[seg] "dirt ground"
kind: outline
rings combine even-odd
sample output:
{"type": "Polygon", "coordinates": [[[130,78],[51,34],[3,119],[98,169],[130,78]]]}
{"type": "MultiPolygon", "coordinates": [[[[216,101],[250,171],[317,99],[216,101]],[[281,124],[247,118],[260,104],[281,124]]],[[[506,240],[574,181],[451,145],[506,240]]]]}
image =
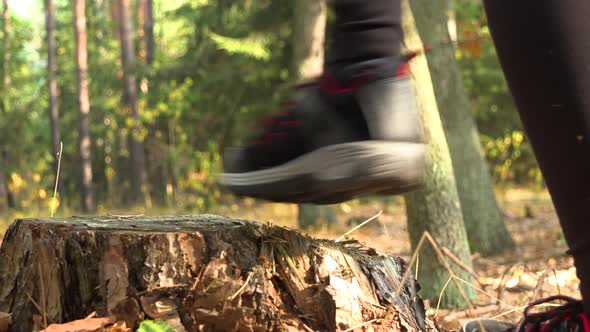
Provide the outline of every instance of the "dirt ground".
{"type": "MultiPolygon", "coordinates": [[[[522,190],[508,190],[498,195],[506,223],[517,245],[514,251],[499,256],[482,258],[476,252],[473,256],[474,270],[480,281],[474,286],[479,288],[477,301],[472,309],[457,311],[441,310],[437,314],[433,308],[436,304],[427,306],[429,315],[438,317],[437,321],[443,326],[450,329],[458,327],[464,321],[474,317],[496,318],[517,321],[524,307],[533,299],[556,294],[561,294],[579,297],[578,288],[579,281],[576,277],[572,259],[565,255],[566,248],[557,219],[547,192],[533,192],[522,190]]],[[[384,253],[408,258],[412,255],[407,233],[405,212],[402,199],[389,199],[387,200],[371,200],[367,203],[358,201],[337,205],[338,223],[330,226],[323,226],[318,229],[308,230],[310,234],[319,237],[335,239],[363,221],[384,210],[381,216],[350,235],[384,253]]],[[[247,200],[242,203],[222,208],[217,213],[237,218],[256,220],[296,228],[297,207],[293,205],[275,204],[263,204],[247,200]]],[[[149,214],[170,214],[170,211],[157,211],[149,214]]]]}
{"type": "MultiPolygon", "coordinates": [[[[440,310],[437,315],[439,324],[450,329],[456,328],[465,321],[477,317],[493,318],[518,321],[524,308],[531,300],[558,294],[562,294],[579,298],[578,281],[572,259],[565,254],[566,246],[549,195],[545,192],[532,192],[524,190],[508,190],[498,195],[506,223],[516,243],[516,250],[494,257],[482,257],[476,253],[473,256],[474,270],[480,282],[475,285],[479,289],[477,301],[472,309],[459,311],[440,310]]],[[[335,239],[361,222],[384,210],[381,216],[355,232],[351,236],[375,248],[384,253],[401,256],[407,259],[412,255],[407,232],[405,211],[401,200],[383,202],[360,203],[356,202],[338,205],[339,224],[308,231],[315,236],[335,239]]],[[[296,228],[297,207],[278,204],[253,205],[246,216],[243,209],[226,212],[232,216],[260,220],[265,220],[273,223],[296,228]]],[[[436,314],[435,305],[428,305],[428,314],[432,316],[436,314]]]]}

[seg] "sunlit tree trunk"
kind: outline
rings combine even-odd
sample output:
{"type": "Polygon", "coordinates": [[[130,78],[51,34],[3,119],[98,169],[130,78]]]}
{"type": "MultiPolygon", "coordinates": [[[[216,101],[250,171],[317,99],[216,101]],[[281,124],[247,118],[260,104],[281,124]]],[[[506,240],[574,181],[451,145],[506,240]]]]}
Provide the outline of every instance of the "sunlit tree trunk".
{"type": "MultiPolygon", "coordinates": [[[[322,73],[324,61],[324,48],[327,6],[325,0],[298,0],[294,2],[293,59],[293,74],[296,79],[304,80],[316,77],[322,73]]],[[[302,204],[304,205],[299,205],[298,219],[300,227],[317,226],[319,222],[336,223],[336,214],[333,207],[302,204]]]]}
{"type": "Polygon", "coordinates": [[[141,121],[138,108],[137,99],[136,65],[135,50],[133,39],[133,29],[130,11],[130,0],[117,0],[119,16],[119,30],[121,49],[121,54],[123,69],[123,86],[124,90],[125,106],[133,123],[130,129],[130,151],[132,168],[131,181],[131,200],[136,203],[146,203],[146,194],[147,176],[145,162],[145,155],[141,130],[141,121]]]}
{"type": "MultiPolygon", "coordinates": [[[[470,251],[466,233],[449,150],[439,113],[426,57],[418,56],[412,63],[412,71],[416,86],[418,104],[423,121],[425,137],[428,147],[428,164],[424,183],[421,189],[406,195],[409,233],[413,250],[417,250],[417,244],[427,230],[440,245],[447,248],[451,251],[468,266],[471,266],[470,251]]],[[[444,267],[438,260],[436,255],[427,243],[420,252],[419,269],[419,281],[422,287],[421,295],[435,303],[450,275],[444,267]]],[[[418,33],[408,0],[403,0],[403,25],[405,37],[404,42],[406,49],[415,50],[423,48],[422,42],[418,33]]],[[[443,305],[451,307],[463,307],[467,304],[457,287],[452,282],[447,289],[443,298],[443,305]]],[[[471,280],[470,276],[461,269],[455,269],[456,274],[467,281],[471,280]]],[[[474,294],[471,289],[464,287],[467,296],[473,298],[474,294]]]]}
{"type": "MultiPolygon", "coordinates": [[[[449,45],[440,47],[428,54],[428,62],[439,109],[450,151],[465,224],[471,250],[486,255],[497,254],[513,248],[514,244],[505,224],[497,202],[493,185],[487,164],[481,146],[479,134],[465,89],[460,69],[454,55],[454,47],[449,45]]],[[[427,41],[451,41],[450,32],[448,28],[449,16],[446,12],[449,6],[442,1],[413,0],[411,4],[420,36],[427,41]]]]}
{"type": "Polygon", "coordinates": [[[296,78],[302,80],[313,78],[321,74],[323,70],[324,60],[324,50],[327,7],[325,0],[299,0],[294,2],[294,17],[293,44],[294,56],[293,71],[296,78]]]}
{"type": "MultiPolygon", "coordinates": [[[[48,86],[49,102],[48,111],[51,135],[52,153],[54,160],[54,175],[57,175],[58,167],[58,156],[60,148],[61,137],[60,132],[59,115],[57,73],[56,50],[55,25],[55,5],[54,0],[45,0],[45,19],[46,27],[47,57],[48,86]]],[[[63,182],[63,176],[59,176],[58,189],[60,200],[63,203],[65,199],[65,190],[63,182]]]]}
{"type": "Polygon", "coordinates": [[[95,206],[92,177],[91,148],[91,140],[89,130],[89,118],[90,108],[88,82],[88,62],[87,45],[85,0],[74,0],[75,43],[76,47],[77,77],[77,89],[79,120],[79,133],[78,138],[80,159],[81,185],[81,206],[83,211],[88,212],[94,212],[95,206]]]}
{"type": "Polygon", "coordinates": [[[146,14],[145,15],[144,30],[146,49],[146,62],[149,66],[153,63],[154,59],[155,44],[154,37],[154,9],[153,0],[145,0],[146,4],[145,5],[146,14]]]}
{"type": "MultiPolygon", "coordinates": [[[[144,70],[138,80],[141,93],[144,94],[145,103],[145,107],[149,108],[152,106],[150,93],[150,78],[152,74],[152,67],[154,59],[153,0],[137,0],[138,41],[139,47],[139,58],[142,62],[144,70]]],[[[150,191],[150,196],[157,205],[164,205],[166,202],[166,186],[165,165],[166,159],[164,147],[162,143],[162,139],[157,137],[159,125],[157,117],[148,126],[148,135],[146,139],[145,149],[146,155],[146,166],[150,191]]]]}

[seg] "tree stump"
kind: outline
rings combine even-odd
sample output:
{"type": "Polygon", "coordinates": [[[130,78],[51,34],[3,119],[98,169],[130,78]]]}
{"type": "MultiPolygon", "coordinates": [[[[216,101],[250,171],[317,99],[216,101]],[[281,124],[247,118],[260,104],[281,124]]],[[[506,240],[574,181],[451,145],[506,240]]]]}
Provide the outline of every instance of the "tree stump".
{"type": "Polygon", "coordinates": [[[195,216],[155,217],[132,216],[78,217],[62,219],[20,219],[11,225],[0,248],[0,312],[11,313],[13,322],[9,331],[33,331],[38,325],[74,321],[95,312],[97,317],[107,317],[124,322],[134,330],[142,319],[164,320],[177,331],[353,331],[427,331],[422,300],[417,296],[418,285],[411,274],[397,295],[397,290],[407,266],[401,258],[383,256],[353,240],[338,242],[311,238],[290,229],[209,215],[195,216]]]}

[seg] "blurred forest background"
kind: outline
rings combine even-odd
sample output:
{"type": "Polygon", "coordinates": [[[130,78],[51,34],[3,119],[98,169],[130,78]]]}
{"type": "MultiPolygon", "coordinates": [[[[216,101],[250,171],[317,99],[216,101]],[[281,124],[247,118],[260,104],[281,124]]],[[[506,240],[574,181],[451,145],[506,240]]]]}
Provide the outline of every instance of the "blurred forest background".
{"type": "MultiPolygon", "coordinates": [[[[79,12],[76,20],[71,0],[3,1],[1,26],[0,155],[0,213],[47,214],[52,202],[59,145],[64,142],[58,191],[59,210],[92,212],[134,207],[173,207],[175,211],[203,212],[237,201],[221,191],[215,182],[215,174],[221,170],[220,153],[224,147],[240,143],[259,117],[272,111],[295,78],[290,69],[293,59],[293,1],[247,0],[147,0],[121,1],[103,0],[87,1],[85,11],[79,12]],[[86,31],[75,33],[75,23],[84,19],[86,31]],[[87,63],[78,68],[86,51],[87,63]]],[[[457,0],[452,8],[457,30],[456,58],[460,66],[471,107],[479,128],[481,141],[497,189],[519,186],[542,188],[542,179],[523,132],[496,57],[481,4],[479,0],[457,0]]],[[[453,47],[438,40],[423,40],[437,49],[453,47]]]]}

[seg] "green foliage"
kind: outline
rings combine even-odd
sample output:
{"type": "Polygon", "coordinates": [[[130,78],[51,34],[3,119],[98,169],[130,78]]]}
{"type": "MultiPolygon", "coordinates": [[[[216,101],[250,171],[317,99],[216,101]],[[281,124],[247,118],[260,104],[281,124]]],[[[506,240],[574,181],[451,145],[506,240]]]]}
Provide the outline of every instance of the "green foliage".
{"type": "Polygon", "coordinates": [[[138,332],[174,332],[174,330],[166,323],[161,321],[157,321],[147,320],[146,321],[142,321],[137,331],[138,332]]]}
{"type": "Polygon", "coordinates": [[[477,123],[481,134],[482,142],[486,156],[491,166],[496,182],[504,184],[514,183],[518,184],[531,183],[539,185],[543,182],[530,145],[527,141],[520,121],[497,57],[484,14],[482,2],[478,0],[456,2],[456,11],[459,45],[456,56],[462,68],[465,85],[476,116],[477,123]]]}
{"type": "MultiPolygon", "coordinates": [[[[250,134],[256,117],[273,112],[292,80],[289,71],[292,61],[292,27],[293,1],[251,0],[154,0],[155,61],[148,65],[144,58],[145,50],[139,50],[136,70],[140,91],[139,106],[141,117],[139,136],[145,143],[149,174],[149,188],[154,204],[167,205],[198,212],[230,199],[215,184],[215,174],[221,171],[221,151],[228,146],[241,144],[250,134]]],[[[9,66],[11,86],[0,93],[0,149],[6,152],[4,171],[21,209],[43,208],[49,204],[54,184],[49,127],[45,37],[42,6],[38,4],[21,12],[31,12],[27,17],[12,17],[10,36],[12,57],[9,66]]],[[[131,169],[127,135],[134,124],[122,102],[122,72],[114,2],[107,0],[87,1],[87,19],[93,177],[99,208],[127,206],[131,169]]],[[[457,52],[482,135],[487,157],[493,167],[496,180],[503,183],[539,181],[539,175],[529,146],[522,135],[522,130],[496,58],[479,0],[457,2],[460,40],[475,35],[482,38],[481,43],[468,44],[457,52]]],[[[60,122],[63,144],[62,172],[68,204],[76,208],[80,181],[78,162],[76,78],[72,8],[69,0],[57,0],[56,25],[60,122]]],[[[135,25],[136,47],[142,47],[135,25]]],[[[0,57],[6,52],[0,42],[0,57]]]]}
{"type": "MultiPolygon", "coordinates": [[[[141,125],[140,138],[145,141],[152,195],[165,198],[157,203],[171,204],[192,210],[204,210],[225,198],[215,184],[215,174],[221,170],[221,151],[223,147],[239,143],[250,131],[240,123],[253,122],[253,118],[273,110],[281,96],[279,87],[289,80],[287,69],[290,62],[290,1],[277,6],[274,1],[226,1],[222,0],[164,1],[155,0],[154,5],[155,61],[148,66],[143,58],[138,58],[136,70],[139,76],[141,125]]],[[[10,162],[6,169],[11,187],[24,209],[41,200],[49,200],[53,189],[54,174],[51,166],[49,125],[47,118],[46,49],[42,38],[35,38],[32,27],[41,32],[45,29],[38,21],[25,22],[13,18],[11,34],[12,55],[10,70],[13,85],[2,96],[7,105],[0,122],[0,142],[20,142],[6,145],[10,162]]],[[[96,195],[100,206],[126,205],[130,184],[130,160],[127,134],[134,124],[122,104],[122,91],[120,53],[113,2],[105,0],[87,2],[87,21],[90,89],[92,154],[96,195]]],[[[62,163],[62,174],[70,204],[77,206],[79,182],[78,168],[76,76],[72,10],[70,1],[57,0],[56,22],[60,123],[64,148],[62,163]]]]}
{"type": "Polygon", "coordinates": [[[209,36],[220,48],[226,51],[230,54],[242,54],[261,60],[270,60],[270,53],[266,45],[266,40],[259,38],[246,38],[240,39],[225,37],[214,33],[210,33],[209,36]]]}
{"type": "MultiPolygon", "coordinates": [[[[10,78],[10,85],[1,89],[0,96],[0,152],[3,156],[5,171],[9,188],[14,193],[20,207],[24,209],[37,204],[46,205],[47,192],[42,189],[51,182],[40,176],[41,172],[49,171],[51,159],[46,150],[38,149],[39,142],[50,142],[48,119],[46,115],[46,102],[42,97],[45,92],[44,87],[44,67],[39,63],[40,57],[30,45],[35,42],[34,31],[28,22],[16,17],[11,17],[11,29],[6,37],[10,38],[10,51],[11,57],[8,67],[8,74],[10,78]]],[[[2,41],[2,59],[6,51],[2,41]]],[[[0,25],[5,23],[0,19],[0,25]]]]}

